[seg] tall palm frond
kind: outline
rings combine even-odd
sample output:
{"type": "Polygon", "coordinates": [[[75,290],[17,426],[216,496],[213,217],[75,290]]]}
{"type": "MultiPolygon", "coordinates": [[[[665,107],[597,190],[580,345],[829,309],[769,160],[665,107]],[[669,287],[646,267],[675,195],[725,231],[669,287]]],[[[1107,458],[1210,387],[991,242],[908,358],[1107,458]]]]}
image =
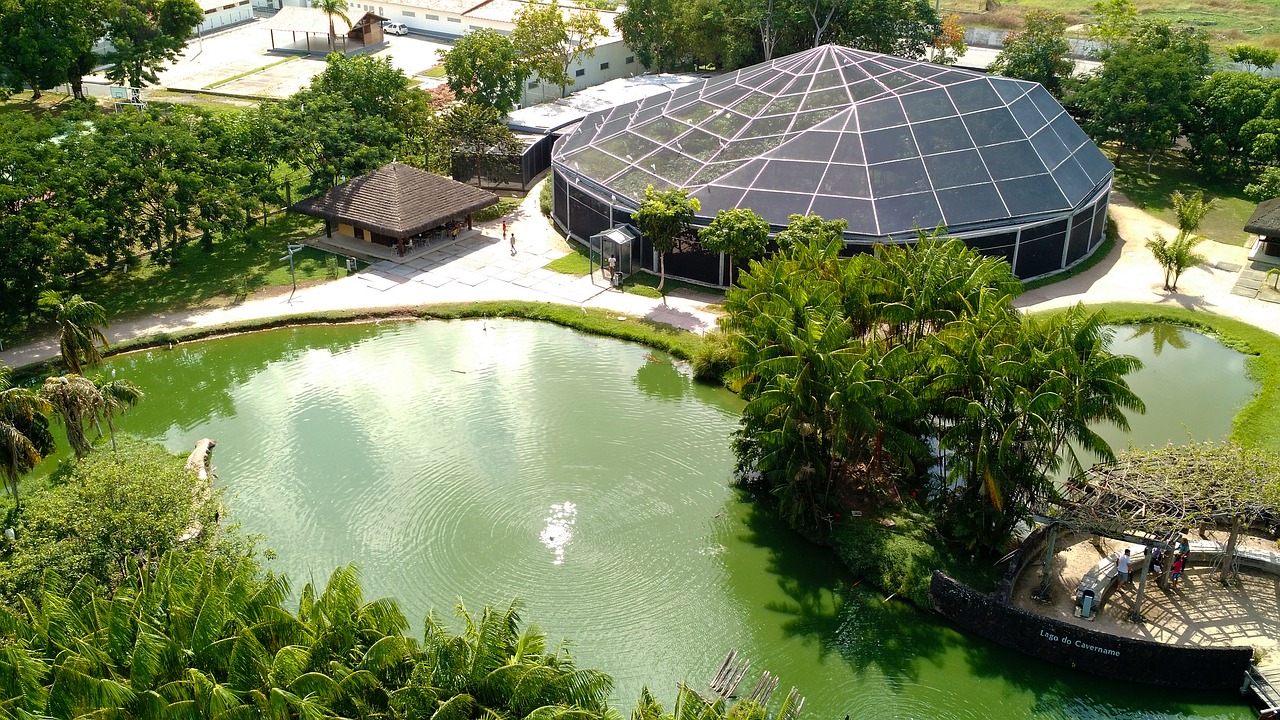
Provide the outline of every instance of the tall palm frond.
{"type": "Polygon", "coordinates": [[[39,296],[38,305],[52,316],[59,329],[59,347],[63,362],[70,373],[81,374],[84,367],[97,365],[102,358],[99,346],[107,347],[108,343],[103,330],[107,325],[106,311],[101,305],[83,298],[77,294],[67,296],[54,290],[46,290],[39,296]]]}

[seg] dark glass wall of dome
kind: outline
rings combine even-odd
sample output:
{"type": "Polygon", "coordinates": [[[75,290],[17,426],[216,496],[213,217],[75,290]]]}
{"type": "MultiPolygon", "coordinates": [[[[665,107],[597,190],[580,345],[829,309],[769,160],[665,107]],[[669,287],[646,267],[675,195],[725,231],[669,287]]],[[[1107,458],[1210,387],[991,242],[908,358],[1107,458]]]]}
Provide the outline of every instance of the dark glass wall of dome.
{"type": "MultiPolygon", "coordinates": [[[[721,209],[748,206],[780,230],[792,213],[847,219],[849,251],[856,252],[878,242],[905,242],[940,224],[985,253],[1007,257],[1022,278],[1054,272],[1081,260],[1103,239],[1113,167],[1064,110],[1039,84],[828,45],[590,115],[555,146],[555,220],[579,241],[614,224],[626,223],[648,187],[685,189],[702,204],[698,222],[705,224],[721,209]]],[[[726,282],[724,260],[689,247],[667,256],[668,273],[714,284],[726,282]]],[[[638,243],[636,261],[653,266],[652,251],[638,243]]]]}

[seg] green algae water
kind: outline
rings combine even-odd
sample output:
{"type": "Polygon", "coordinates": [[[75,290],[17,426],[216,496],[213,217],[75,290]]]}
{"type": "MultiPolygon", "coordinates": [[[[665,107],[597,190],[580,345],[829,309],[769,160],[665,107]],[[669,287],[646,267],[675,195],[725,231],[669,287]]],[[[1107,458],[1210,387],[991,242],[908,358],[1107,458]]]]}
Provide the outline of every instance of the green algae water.
{"type": "Polygon", "coordinates": [[[395,596],[416,626],[430,609],[447,616],[459,599],[473,609],[517,598],[552,639],[569,638],[578,664],[602,669],[616,677],[616,703],[626,716],[643,683],[668,704],[679,680],[703,690],[731,648],[752,660],[745,690],[764,669],[782,677],[778,697],[794,684],[805,697],[804,718],[1253,718],[1235,694],[1188,693],[1113,683],[1065,670],[958,633],[932,615],[856,586],[831,554],[804,541],[727,486],[733,464],[729,440],[742,404],[729,392],[692,382],[683,367],[643,347],[528,321],[486,321],[303,327],[194,343],[115,358],[107,367],[142,386],[148,397],[122,424],[185,455],[202,436],[218,440],[214,461],[233,517],[278,553],[270,566],[291,576],[295,592],[308,580],[324,581],[335,565],[358,562],[368,596],[395,596]]]}

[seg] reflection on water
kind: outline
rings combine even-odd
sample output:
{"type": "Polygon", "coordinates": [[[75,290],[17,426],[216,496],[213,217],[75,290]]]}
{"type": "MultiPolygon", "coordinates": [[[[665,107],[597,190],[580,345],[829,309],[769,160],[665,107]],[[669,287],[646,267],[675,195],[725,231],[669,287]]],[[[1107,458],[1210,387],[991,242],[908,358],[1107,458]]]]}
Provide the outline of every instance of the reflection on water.
{"type": "Polygon", "coordinates": [[[908,718],[1251,717],[1235,697],[1156,691],[1096,681],[960,635],[928,615],[858,587],[831,555],[783,527],[772,512],[744,501],[726,486],[734,461],[728,444],[741,404],[728,392],[694,383],[664,356],[633,345],[535,323],[494,321],[296,328],[191,344],[118,358],[111,365],[147,391],[148,400],[126,418],[127,428],[185,454],[200,436],[218,439],[218,466],[232,512],[248,531],[264,534],[295,586],[324,577],[338,564],[357,561],[370,596],[394,595],[413,621],[464,599],[471,607],[523,597],[527,613],[555,639],[569,637],[578,663],[613,673],[624,714],[644,683],[669,702],[679,680],[703,688],[731,648],[754,661],[746,684],[766,668],[807,697],[806,718],[908,718]]]}

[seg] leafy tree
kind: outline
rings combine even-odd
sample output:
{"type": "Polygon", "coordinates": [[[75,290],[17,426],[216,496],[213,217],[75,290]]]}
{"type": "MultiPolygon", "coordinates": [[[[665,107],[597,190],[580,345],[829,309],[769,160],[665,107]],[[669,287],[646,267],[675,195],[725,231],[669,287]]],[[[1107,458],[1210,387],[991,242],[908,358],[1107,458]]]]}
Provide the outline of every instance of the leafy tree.
{"type": "Polygon", "coordinates": [[[1280,58],[1280,50],[1270,50],[1247,44],[1238,44],[1227,48],[1227,56],[1233,62],[1249,65],[1259,72],[1272,68],[1280,58]]]}
{"type": "Polygon", "coordinates": [[[778,233],[776,240],[781,250],[785,251],[800,245],[813,244],[825,245],[842,239],[847,226],[847,220],[842,219],[827,221],[819,216],[792,214],[789,218],[788,226],[778,233]]]}
{"type": "Polygon", "coordinates": [[[914,59],[924,58],[927,50],[941,31],[941,25],[932,3],[925,0],[852,0],[845,6],[835,39],[842,44],[864,50],[914,59]]]}
{"type": "Polygon", "coordinates": [[[336,31],[334,19],[335,14],[350,26],[351,22],[345,13],[348,9],[348,3],[344,0],[312,0],[312,7],[318,8],[325,12],[329,22],[329,31],[328,36],[330,53],[335,52],[336,31]]]}
{"type": "Polygon", "coordinates": [[[930,62],[943,65],[954,65],[968,50],[968,46],[965,40],[965,28],[960,22],[959,16],[953,13],[945,18],[942,22],[939,33],[932,41],[929,57],[930,62]]]}
{"type": "Polygon", "coordinates": [[[1181,232],[1172,240],[1166,239],[1162,234],[1157,232],[1145,243],[1152,252],[1154,258],[1164,271],[1164,287],[1166,291],[1176,292],[1178,279],[1185,270],[1197,266],[1205,261],[1205,257],[1194,252],[1195,246],[1204,240],[1203,236],[1181,232]]]}
{"type": "Polygon", "coordinates": [[[563,97],[568,86],[574,82],[568,71],[570,66],[581,57],[594,57],[596,40],[608,34],[595,10],[575,10],[566,17],[563,9],[554,1],[550,5],[527,4],[516,15],[512,43],[527,64],[528,69],[542,81],[559,86],[563,97]]]}
{"type": "Polygon", "coordinates": [[[679,67],[684,56],[677,27],[671,21],[681,5],[670,0],[631,0],[617,17],[616,22],[621,32],[625,44],[634,51],[639,62],[647,69],[659,72],[667,72],[679,67]]]}
{"type": "Polygon", "coordinates": [[[46,0],[11,0],[0,5],[0,15],[5,31],[0,37],[0,79],[5,87],[16,92],[22,90],[24,84],[32,88],[34,100],[40,98],[43,89],[49,89],[66,80],[73,50],[61,36],[60,27],[62,10],[46,0]]]}
{"type": "Polygon", "coordinates": [[[1092,7],[1093,22],[1089,24],[1088,30],[1090,38],[1110,46],[1127,39],[1133,32],[1137,24],[1138,12],[1133,0],[1096,0],[1092,7]]]}
{"type": "Polygon", "coordinates": [[[95,422],[104,405],[102,394],[94,382],[78,374],[72,374],[46,378],[40,392],[52,407],[62,422],[69,443],[77,459],[83,458],[91,452],[92,447],[86,433],[88,423],[95,422]]]}
{"type": "Polygon", "coordinates": [[[731,268],[735,257],[740,260],[748,260],[763,253],[767,245],[770,227],[764,219],[748,208],[721,209],[707,227],[699,231],[699,241],[706,250],[729,255],[731,268]]]}
{"type": "Polygon", "coordinates": [[[47,415],[53,410],[48,402],[37,393],[25,388],[12,386],[10,368],[0,363],[0,474],[3,478],[6,490],[17,504],[19,500],[18,484],[22,476],[32,470],[43,458],[54,450],[53,435],[49,432],[47,415]]]}
{"type": "Polygon", "coordinates": [[[1201,31],[1173,29],[1167,22],[1142,22],[1133,38],[1105,53],[1101,70],[1085,81],[1074,99],[1085,115],[1083,129],[1097,142],[1118,141],[1122,147],[1149,154],[1148,165],[1155,153],[1172,145],[1190,114],[1190,99],[1207,73],[1210,59],[1207,41],[1201,31]]]}
{"type": "Polygon", "coordinates": [[[1025,26],[1023,30],[1011,32],[1005,39],[1003,48],[988,69],[991,73],[1041,83],[1054,97],[1062,97],[1062,80],[1070,77],[1074,69],[1074,62],[1069,58],[1071,50],[1066,38],[1067,19],[1062,14],[1036,9],[1025,13],[1025,26]]]}
{"type": "Polygon", "coordinates": [[[700,208],[700,201],[695,198],[689,198],[686,190],[676,188],[659,192],[650,184],[645,191],[645,199],[631,216],[642,233],[649,238],[659,255],[660,277],[658,291],[661,292],[665,282],[665,255],[673,250],[678,238],[690,230],[695,214],[700,208]]]}
{"type": "Polygon", "coordinates": [[[468,33],[457,40],[451,50],[441,52],[449,86],[458,97],[469,103],[490,106],[503,113],[510,111],[518,102],[523,92],[523,85],[530,72],[510,38],[489,29],[482,29],[468,33]]]}
{"type": "Polygon", "coordinates": [[[1191,100],[1191,110],[1184,126],[1188,146],[1186,154],[1197,170],[1212,177],[1246,177],[1253,168],[1280,160],[1280,154],[1273,153],[1273,139],[1280,130],[1280,79],[1244,72],[1215,72],[1196,88],[1191,100]]]}
{"type": "Polygon", "coordinates": [[[103,359],[97,345],[107,347],[107,341],[102,329],[107,326],[106,310],[100,305],[76,294],[69,296],[50,290],[40,294],[40,307],[52,316],[59,329],[59,345],[62,361],[70,372],[77,374],[86,366],[93,367],[103,359]]]}
{"type": "Polygon", "coordinates": [[[1255,201],[1260,202],[1280,196],[1280,167],[1265,167],[1255,182],[1246,185],[1245,190],[1246,195],[1255,201]]]}
{"type": "Polygon", "coordinates": [[[1201,225],[1204,218],[1217,202],[1213,199],[1205,200],[1203,189],[1188,194],[1179,190],[1172,193],[1171,198],[1180,234],[1188,235],[1196,233],[1201,225]]]}
{"type": "Polygon", "coordinates": [[[194,0],[120,0],[112,4],[106,25],[108,38],[114,48],[103,57],[110,65],[104,75],[114,82],[139,87],[158,82],[157,72],[177,57],[184,48],[193,31],[204,19],[204,12],[194,0]]]}
{"type": "Polygon", "coordinates": [[[520,147],[509,127],[503,121],[502,114],[491,106],[464,104],[453,108],[442,117],[441,133],[447,147],[453,148],[454,158],[460,157],[475,165],[477,185],[481,184],[484,176],[501,180],[501,171],[513,162],[513,156],[518,155],[520,147]]]}

